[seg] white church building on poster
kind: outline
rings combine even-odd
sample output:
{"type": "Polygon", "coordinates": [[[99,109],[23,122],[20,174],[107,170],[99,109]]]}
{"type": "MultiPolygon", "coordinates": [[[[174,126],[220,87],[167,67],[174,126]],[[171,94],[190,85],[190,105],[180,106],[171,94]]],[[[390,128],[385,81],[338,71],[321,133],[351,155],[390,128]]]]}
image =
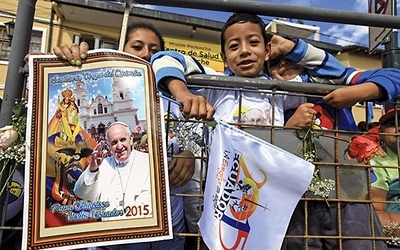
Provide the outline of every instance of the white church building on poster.
{"type": "Polygon", "coordinates": [[[126,87],[126,83],[122,82],[119,77],[114,77],[112,87],[113,102],[109,101],[107,97],[100,94],[90,100],[89,100],[85,82],[77,82],[76,87],[73,92],[76,99],[76,103],[79,109],[79,117],[81,126],[90,134],[105,134],[105,130],[112,122],[119,121],[126,123],[133,133],[134,131],[141,130],[140,132],[145,132],[146,124],[146,120],[139,120],[137,114],[138,109],[134,107],[130,89],[126,87]]]}

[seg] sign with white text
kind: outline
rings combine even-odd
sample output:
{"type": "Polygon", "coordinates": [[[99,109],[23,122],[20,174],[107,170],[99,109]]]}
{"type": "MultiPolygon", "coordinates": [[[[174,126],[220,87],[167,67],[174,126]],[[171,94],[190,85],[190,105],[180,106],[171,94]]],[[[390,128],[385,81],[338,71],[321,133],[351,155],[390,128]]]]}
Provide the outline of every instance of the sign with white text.
{"type": "Polygon", "coordinates": [[[213,44],[195,41],[182,39],[177,39],[168,37],[164,37],[165,43],[165,50],[171,50],[179,52],[185,55],[191,56],[197,59],[202,65],[213,69],[218,72],[224,72],[224,67],[223,62],[220,53],[221,49],[219,44],[213,44]]]}

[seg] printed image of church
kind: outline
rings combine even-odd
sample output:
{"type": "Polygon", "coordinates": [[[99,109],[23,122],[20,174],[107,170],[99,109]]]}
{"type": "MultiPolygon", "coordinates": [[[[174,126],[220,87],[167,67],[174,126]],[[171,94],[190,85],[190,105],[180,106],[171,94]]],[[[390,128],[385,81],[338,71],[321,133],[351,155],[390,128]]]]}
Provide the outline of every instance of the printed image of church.
{"type": "Polygon", "coordinates": [[[76,100],[76,104],[79,109],[79,118],[81,126],[93,137],[96,137],[97,140],[105,139],[105,133],[108,126],[115,121],[120,121],[126,123],[134,134],[139,135],[145,133],[146,124],[146,120],[139,120],[137,115],[138,109],[134,107],[130,88],[126,86],[126,83],[121,81],[119,77],[113,77],[112,92],[113,100],[111,101],[105,96],[99,94],[95,97],[89,100],[85,82],[81,81],[76,83],[76,87],[73,92],[76,100]]]}

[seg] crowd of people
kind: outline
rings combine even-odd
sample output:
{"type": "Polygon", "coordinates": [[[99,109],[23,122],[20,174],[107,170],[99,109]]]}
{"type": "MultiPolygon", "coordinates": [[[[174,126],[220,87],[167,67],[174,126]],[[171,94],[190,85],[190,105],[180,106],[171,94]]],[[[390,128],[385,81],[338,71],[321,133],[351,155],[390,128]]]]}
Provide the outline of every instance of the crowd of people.
{"type": "MultiPolygon", "coordinates": [[[[241,96],[235,90],[224,90],[188,89],[185,76],[192,74],[219,74],[213,70],[203,66],[195,58],[173,51],[165,51],[162,34],[149,24],[135,23],[128,27],[124,51],[150,62],[155,72],[157,88],[161,93],[178,101],[182,106],[174,106],[165,101],[165,113],[171,119],[184,122],[166,123],[168,142],[170,197],[174,238],[160,242],[142,243],[105,247],[108,249],[195,249],[179,233],[187,232],[198,233],[197,223],[201,210],[201,200],[177,195],[183,193],[198,194],[205,177],[200,169],[204,162],[199,159],[206,148],[202,139],[203,124],[194,121],[216,119],[232,123],[253,123],[258,119],[250,118],[250,112],[237,113],[237,110],[259,110],[263,116],[263,125],[282,126],[293,128],[307,128],[315,124],[325,129],[339,129],[359,132],[350,108],[359,101],[372,101],[379,104],[387,103],[400,94],[400,70],[390,68],[362,71],[343,66],[334,56],[299,39],[289,39],[266,33],[264,22],[256,15],[244,13],[235,13],[226,22],[221,32],[221,54],[225,67],[224,75],[243,77],[294,81],[300,84],[315,83],[349,85],[331,92],[322,98],[307,98],[282,94],[276,95],[245,91],[241,96]],[[184,128],[184,135],[180,133],[178,128],[184,128]]],[[[135,162],[146,162],[146,136],[134,143],[133,135],[126,124],[116,121],[108,127],[102,140],[94,147],[90,164],[78,179],[73,192],[81,198],[93,201],[100,199],[110,201],[123,212],[126,202],[142,206],[150,206],[148,170],[135,168],[135,162]],[[104,152],[105,143],[110,151],[104,152]],[[136,199],[128,201],[128,196],[136,199]]],[[[374,172],[377,178],[371,185],[371,198],[375,201],[374,208],[365,203],[344,202],[339,205],[343,214],[340,218],[341,230],[338,224],[338,209],[336,205],[328,206],[322,201],[308,202],[308,208],[301,200],[294,212],[286,235],[298,236],[307,234],[304,224],[307,219],[309,235],[338,235],[340,229],[343,236],[384,236],[382,226],[399,222],[397,203],[392,207],[377,201],[394,200],[398,197],[398,169],[376,168],[374,172]]],[[[302,249],[307,245],[309,249],[338,249],[340,244],[337,239],[289,237],[283,241],[282,249],[302,249]]],[[[69,45],[64,44],[54,48],[54,54],[79,67],[85,60],[89,48],[87,43],[69,45]]],[[[397,157],[398,143],[393,136],[382,136],[382,141],[388,146],[389,158],[376,158],[372,165],[387,166],[398,166],[397,157]]],[[[343,240],[343,249],[375,249],[386,249],[386,241],[356,240],[351,238],[343,240]]],[[[393,113],[389,111],[381,119],[379,124],[382,133],[396,133],[393,113]]],[[[400,237],[400,227],[394,235],[400,237]]]]}

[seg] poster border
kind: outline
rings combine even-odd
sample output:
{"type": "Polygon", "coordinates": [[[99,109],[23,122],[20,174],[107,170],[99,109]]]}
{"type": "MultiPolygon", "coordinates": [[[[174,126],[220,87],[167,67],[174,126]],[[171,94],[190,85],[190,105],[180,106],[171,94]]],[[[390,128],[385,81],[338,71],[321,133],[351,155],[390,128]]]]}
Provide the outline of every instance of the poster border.
{"type": "MultiPolygon", "coordinates": [[[[83,246],[106,245],[112,243],[116,244],[153,241],[172,238],[172,231],[167,171],[165,148],[165,135],[162,111],[162,103],[156,93],[154,74],[149,63],[141,59],[126,53],[112,50],[96,50],[89,53],[81,68],[85,68],[88,64],[106,61],[113,65],[118,65],[118,62],[131,62],[143,65],[145,74],[145,79],[146,111],[146,118],[149,148],[149,157],[154,175],[154,182],[151,186],[153,190],[153,214],[156,218],[156,225],[149,225],[141,228],[125,227],[125,223],[121,222],[121,225],[109,230],[103,230],[100,234],[95,230],[87,233],[67,234],[62,234],[63,227],[56,229],[61,232],[54,236],[42,237],[43,228],[39,224],[42,210],[39,202],[43,192],[39,188],[43,182],[41,165],[45,159],[40,153],[46,143],[44,139],[47,134],[43,128],[47,125],[48,109],[46,109],[45,93],[49,87],[42,83],[46,76],[44,72],[46,68],[58,68],[62,71],[66,67],[75,67],[64,61],[54,56],[30,56],[30,73],[32,81],[30,85],[28,113],[27,142],[29,150],[27,154],[25,177],[25,196],[23,236],[23,246],[29,249],[60,248],[83,246]]],[[[118,226],[118,221],[111,221],[118,226]]],[[[91,223],[108,223],[104,221],[91,223]]]]}

